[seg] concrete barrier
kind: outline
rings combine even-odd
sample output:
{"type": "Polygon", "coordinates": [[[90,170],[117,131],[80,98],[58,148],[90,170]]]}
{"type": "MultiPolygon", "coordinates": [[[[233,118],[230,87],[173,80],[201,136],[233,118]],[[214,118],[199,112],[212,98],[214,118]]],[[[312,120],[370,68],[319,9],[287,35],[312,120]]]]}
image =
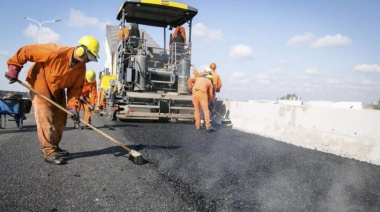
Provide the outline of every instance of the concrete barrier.
{"type": "Polygon", "coordinates": [[[286,105],[269,103],[247,102],[224,102],[223,104],[229,113],[229,118],[232,124],[233,128],[246,132],[256,134],[299,146],[307,148],[330,153],[345,157],[352,158],[374,164],[380,165],[380,111],[376,110],[364,110],[317,106],[297,105],[286,105]]]}

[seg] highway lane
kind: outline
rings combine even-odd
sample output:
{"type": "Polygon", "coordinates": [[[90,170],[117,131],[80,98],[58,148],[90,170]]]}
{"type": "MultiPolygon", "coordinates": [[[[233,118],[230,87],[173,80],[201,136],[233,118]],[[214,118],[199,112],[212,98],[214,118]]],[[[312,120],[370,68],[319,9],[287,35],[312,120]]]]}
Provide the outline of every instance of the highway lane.
{"type": "Polygon", "coordinates": [[[380,167],[354,160],[298,147],[271,139],[238,131],[226,125],[217,126],[217,132],[209,133],[204,130],[197,130],[189,123],[117,122],[115,132],[102,127],[102,123],[94,117],[94,125],[121,142],[141,152],[148,162],[140,167],[128,160],[125,150],[117,146],[92,130],[73,130],[71,122],[67,127],[61,147],[72,152],[67,165],[55,166],[43,162],[32,116],[30,113],[22,131],[10,126],[0,130],[0,187],[0,211],[189,211],[380,211],[380,167]]]}

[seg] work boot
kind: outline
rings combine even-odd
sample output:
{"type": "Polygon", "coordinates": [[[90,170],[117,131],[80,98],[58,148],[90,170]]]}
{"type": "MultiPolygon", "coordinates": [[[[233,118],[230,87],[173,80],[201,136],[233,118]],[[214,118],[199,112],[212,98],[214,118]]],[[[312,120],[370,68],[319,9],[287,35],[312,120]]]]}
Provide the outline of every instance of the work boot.
{"type": "Polygon", "coordinates": [[[74,129],[84,129],[78,124],[80,123],[74,123],[74,129]]]}
{"type": "Polygon", "coordinates": [[[57,150],[57,156],[60,157],[67,157],[69,154],[70,153],[66,150],[64,150],[58,147],[57,150]]]}
{"type": "Polygon", "coordinates": [[[55,165],[59,165],[64,164],[66,163],[66,159],[65,161],[64,159],[57,156],[52,156],[54,157],[45,158],[45,162],[55,165]]]}
{"type": "Polygon", "coordinates": [[[202,118],[200,122],[201,124],[201,128],[204,128],[205,126],[205,120],[203,119],[202,118]]]}
{"type": "Polygon", "coordinates": [[[211,132],[215,131],[215,127],[214,129],[212,126],[209,127],[205,129],[209,132],[211,132]]]}

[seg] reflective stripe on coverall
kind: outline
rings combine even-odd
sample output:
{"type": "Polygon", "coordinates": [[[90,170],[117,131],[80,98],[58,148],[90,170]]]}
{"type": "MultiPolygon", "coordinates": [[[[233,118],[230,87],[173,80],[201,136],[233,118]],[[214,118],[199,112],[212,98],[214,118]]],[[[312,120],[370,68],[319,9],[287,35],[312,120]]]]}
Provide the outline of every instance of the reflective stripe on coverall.
{"type": "MultiPolygon", "coordinates": [[[[82,95],[83,99],[92,105],[94,105],[96,104],[97,94],[97,86],[96,82],[92,83],[87,82],[87,80],[85,80],[82,91],[82,95]]],[[[80,102],[80,108],[84,110],[84,121],[91,124],[91,111],[89,105],[86,105],[88,104],[84,102],[80,102]]]]}
{"type": "Polygon", "coordinates": [[[195,125],[198,129],[200,126],[200,114],[199,110],[201,105],[201,107],[206,117],[205,120],[206,124],[206,128],[207,128],[211,127],[209,111],[208,107],[209,101],[213,94],[213,88],[212,84],[209,79],[208,79],[204,77],[197,77],[195,78],[189,78],[188,83],[189,90],[190,89],[192,89],[192,99],[194,107],[195,123],[195,125]]]}
{"type": "MultiPolygon", "coordinates": [[[[86,66],[82,63],[78,63],[71,67],[71,64],[75,47],[62,46],[54,43],[46,44],[27,45],[19,49],[15,55],[6,62],[22,68],[28,61],[36,63],[28,70],[26,81],[38,92],[65,108],[66,108],[66,94],[67,96],[67,105],[72,106],[79,107],[79,99],[85,77],[86,66]],[[67,87],[67,94],[64,93],[67,87]]],[[[57,154],[57,149],[62,137],[63,131],[67,121],[67,114],[45,100],[31,92],[31,98],[35,112],[35,117],[37,128],[38,137],[42,147],[42,151],[46,159],[57,154]]]]}

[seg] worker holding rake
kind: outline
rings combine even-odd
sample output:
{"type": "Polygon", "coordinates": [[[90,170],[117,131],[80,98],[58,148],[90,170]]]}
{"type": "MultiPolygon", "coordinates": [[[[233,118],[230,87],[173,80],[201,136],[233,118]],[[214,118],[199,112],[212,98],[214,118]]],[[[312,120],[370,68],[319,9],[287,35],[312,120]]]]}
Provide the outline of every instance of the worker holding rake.
{"type": "Polygon", "coordinates": [[[30,92],[31,97],[34,110],[38,136],[42,149],[43,156],[46,162],[57,165],[66,163],[65,157],[69,155],[68,151],[64,150],[59,147],[64,129],[66,125],[68,114],[42,97],[43,96],[56,102],[60,106],[67,109],[70,113],[69,118],[77,121],[79,118],[79,100],[85,79],[86,71],[86,63],[93,61],[97,62],[99,50],[99,42],[94,36],[83,36],[78,42],[78,46],[63,46],[55,43],[27,45],[20,48],[13,57],[7,61],[8,66],[8,70],[5,75],[10,81],[10,83],[19,82],[18,77],[20,71],[27,62],[35,62],[28,71],[26,79],[32,89],[39,93],[30,92]]]}

